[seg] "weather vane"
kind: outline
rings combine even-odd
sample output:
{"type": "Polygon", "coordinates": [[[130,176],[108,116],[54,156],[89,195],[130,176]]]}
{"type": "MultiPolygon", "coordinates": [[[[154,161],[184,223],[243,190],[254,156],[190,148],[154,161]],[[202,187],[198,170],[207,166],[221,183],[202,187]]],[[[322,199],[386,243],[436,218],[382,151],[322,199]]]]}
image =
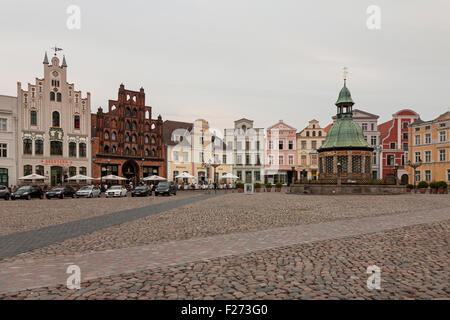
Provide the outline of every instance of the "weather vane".
{"type": "Polygon", "coordinates": [[[346,81],[348,77],[348,69],[349,68],[345,67],[343,69],[343,75],[344,81],[346,81]]]}
{"type": "Polygon", "coordinates": [[[54,55],[56,56],[58,51],[62,51],[64,49],[60,48],[59,49],[56,45],[53,47],[51,48],[55,51],[54,55]]]}

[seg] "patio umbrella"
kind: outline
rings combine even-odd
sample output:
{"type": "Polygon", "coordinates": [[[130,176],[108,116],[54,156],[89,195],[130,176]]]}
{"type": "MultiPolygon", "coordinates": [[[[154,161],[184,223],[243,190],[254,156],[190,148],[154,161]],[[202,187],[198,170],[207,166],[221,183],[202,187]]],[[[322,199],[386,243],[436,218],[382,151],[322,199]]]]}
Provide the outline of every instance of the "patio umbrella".
{"type": "Polygon", "coordinates": [[[143,178],[144,181],[163,181],[168,179],[155,175],[154,175],[147,177],[143,178]]]}
{"type": "Polygon", "coordinates": [[[185,178],[190,179],[194,179],[195,177],[191,175],[186,172],[182,172],[184,173],[178,175],[175,177],[176,179],[180,178],[183,179],[185,178]]]}
{"type": "Polygon", "coordinates": [[[101,180],[116,180],[118,181],[127,180],[127,178],[122,177],[114,175],[109,175],[101,177],[101,180]]]}
{"type": "Polygon", "coordinates": [[[226,174],[221,176],[221,179],[238,179],[239,177],[234,175],[231,173],[226,173],[226,174]]]}
{"type": "Polygon", "coordinates": [[[20,178],[17,179],[21,180],[41,180],[45,179],[45,177],[41,175],[35,174],[34,173],[20,178]]]}
{"type": "Polygon", "coordinates": [[[66,180],[93,180],[96,178],[89,177],[84,175],[78,174],[80,175],[76,175],[69,178],[66,180]]]}

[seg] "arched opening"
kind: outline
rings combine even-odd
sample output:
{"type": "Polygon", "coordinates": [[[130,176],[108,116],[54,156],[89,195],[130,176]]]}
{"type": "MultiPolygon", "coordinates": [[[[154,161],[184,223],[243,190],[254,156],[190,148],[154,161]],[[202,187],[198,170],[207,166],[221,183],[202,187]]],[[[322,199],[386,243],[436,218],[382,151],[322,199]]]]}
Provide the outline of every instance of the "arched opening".
{"type": "Polygon", "coordinates": [[[404,174],[401,176],[400,183],[403,185],[407,185],[409,181],[409,177],[408,174],[404,174]]]}
{"type": "Polygon", "coordinates": [[[130,159],[123,164],[122,169],[123,176],[130,180],[135,186],[139,179],[139,167],[135,160],[130,159]]]}
{"type": "Polygon", "coordinates": [[[55,111],[52,114],[52,126],[55,127],[60,127],[60,116],[59,112],[55,111]]]}

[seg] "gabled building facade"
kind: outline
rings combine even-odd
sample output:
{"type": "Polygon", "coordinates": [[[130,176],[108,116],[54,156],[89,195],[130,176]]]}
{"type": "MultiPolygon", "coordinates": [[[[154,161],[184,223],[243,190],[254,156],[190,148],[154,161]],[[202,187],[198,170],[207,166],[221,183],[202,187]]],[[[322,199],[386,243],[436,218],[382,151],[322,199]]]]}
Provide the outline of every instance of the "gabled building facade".
{"type": "Polygon", "coordinates": [[[242,118],[234,122],[234,128],[225,129],[224,139],[227,149],[231,156],[232,173],[239,178],[237,180],[246,183],[264,183],[264,128],[254,128],[253,121],[248,119],[242,118]]]}
{"type": "Polygon", "coordinates": [[[293,182],[293,179],[296,175],[296,166],[298,162],[297,157],[298,157],[297,150],[296,133],[297,129],[281,121],[266,129],[266,146],[265,169],[265,182],[275,183],[280,182],[284,184],[289,184],[293,182]]]}
{"type": "Polygon", "coordinates": [[[296,169],[297,173],[295,179],[300,179],[317,180],[318,176],[318,154],[317,149],[321,147],[326,137],[326,133],[323,128],[321,128],[318,120],[311,120],[306,128],[305,128],[297,134],[297,158],[298,160],[296,169]]]}
{"type": "Polygon", "coordinates": [[[392,115],[392,119],[378,126],[378,130],[380,133],[381,160],[380,173],[380,178],[395,180],[395,169],[397,166],[397,177],[401,182],[403,184],[407,184],[409,179],[407,168],[405,166],[408,158],[409,138],[409,125],[419,119],[419,115],[415,112],[409,109],[403,109],[392,115]]]}
{"type": "Polygon", "coordinates": [[[0,95],[0,184],[9,187],[17,184],[16,167],[17,169],[17,156],[16,152],[17,140],[17,99],[16,97],[0,95]]]}
{"type": "Polygon", "coordinates": [[[18,142],[18,157],[17,176],[21,177],[34,173],[45,176],[45,183],[53,185],[62,184],[66,178],[79,174],[90,175],[91,159],[90,138],[91,140],[90,93],[88,92],[86,98],[82,98],[82,92],[75,90],[75,84],[67,82],[67,64],[64,56],[61,65],[56,53],[49,63],[46,53],[43,61],[44,78],[36,78],[34,85],[29,83],[27,90],[23,89],[21,83],[17,82],[18,116],[17,138],[18,142]]]}
{"type": "Polygon", "coordinates": [[[413,184],[415,179],[416,183],[423,180],[428,182],[437,181],[445,181],[450,182],[450,110],[431,121],[424,121],[420,120],[416,121],[409,126],[409,156],[408,160],[412,163],[422,163],[414,172],[412,168],[408,166],[409,183],[413,184]]]}
{"type": "Polygon", "coordinates": [[[121,83],[118,93],[118,100],[109,100],[107,113],[100,107],[96,114],[92,114],[93,157],[92,168],[94,177],[100,177],[112,174],[125,177],[136,186],[144,177],[153,175],[166,176],[166,152],[162,142],[163,122],[161,115],[154,119],[152,117],[152,107],[145,105],[145,93],[143,87],[138,91],[127,90],[121,83]]]}

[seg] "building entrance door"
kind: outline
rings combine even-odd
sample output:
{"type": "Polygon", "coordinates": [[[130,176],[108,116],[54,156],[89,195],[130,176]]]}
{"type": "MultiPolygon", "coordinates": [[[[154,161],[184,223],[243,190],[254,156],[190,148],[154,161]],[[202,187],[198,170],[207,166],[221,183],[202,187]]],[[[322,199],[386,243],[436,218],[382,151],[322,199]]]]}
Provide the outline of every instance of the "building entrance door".
{"type": "Polygon", "coordinates": [[[122,172],[125,178],[129,179],[133,184],[135,186],[136,186],[140,179],[139,178],[139,168],[137,164],[134,160],[127,160],[122,167],[122,172]]]}
{"type": "Polygon", "coordinates": [[[54,186],[61,185],[63,180],[63,171],[62,167],[58,166],[52,166],[51,169],[51,185],[54,186]]]}
{"type": "Polygon", "coordinates": [[[4,186],[8,187],[9,183],[8,174],[8,169],[2,168],[0,168],[0,185],[4,185],[4,186]]]}

